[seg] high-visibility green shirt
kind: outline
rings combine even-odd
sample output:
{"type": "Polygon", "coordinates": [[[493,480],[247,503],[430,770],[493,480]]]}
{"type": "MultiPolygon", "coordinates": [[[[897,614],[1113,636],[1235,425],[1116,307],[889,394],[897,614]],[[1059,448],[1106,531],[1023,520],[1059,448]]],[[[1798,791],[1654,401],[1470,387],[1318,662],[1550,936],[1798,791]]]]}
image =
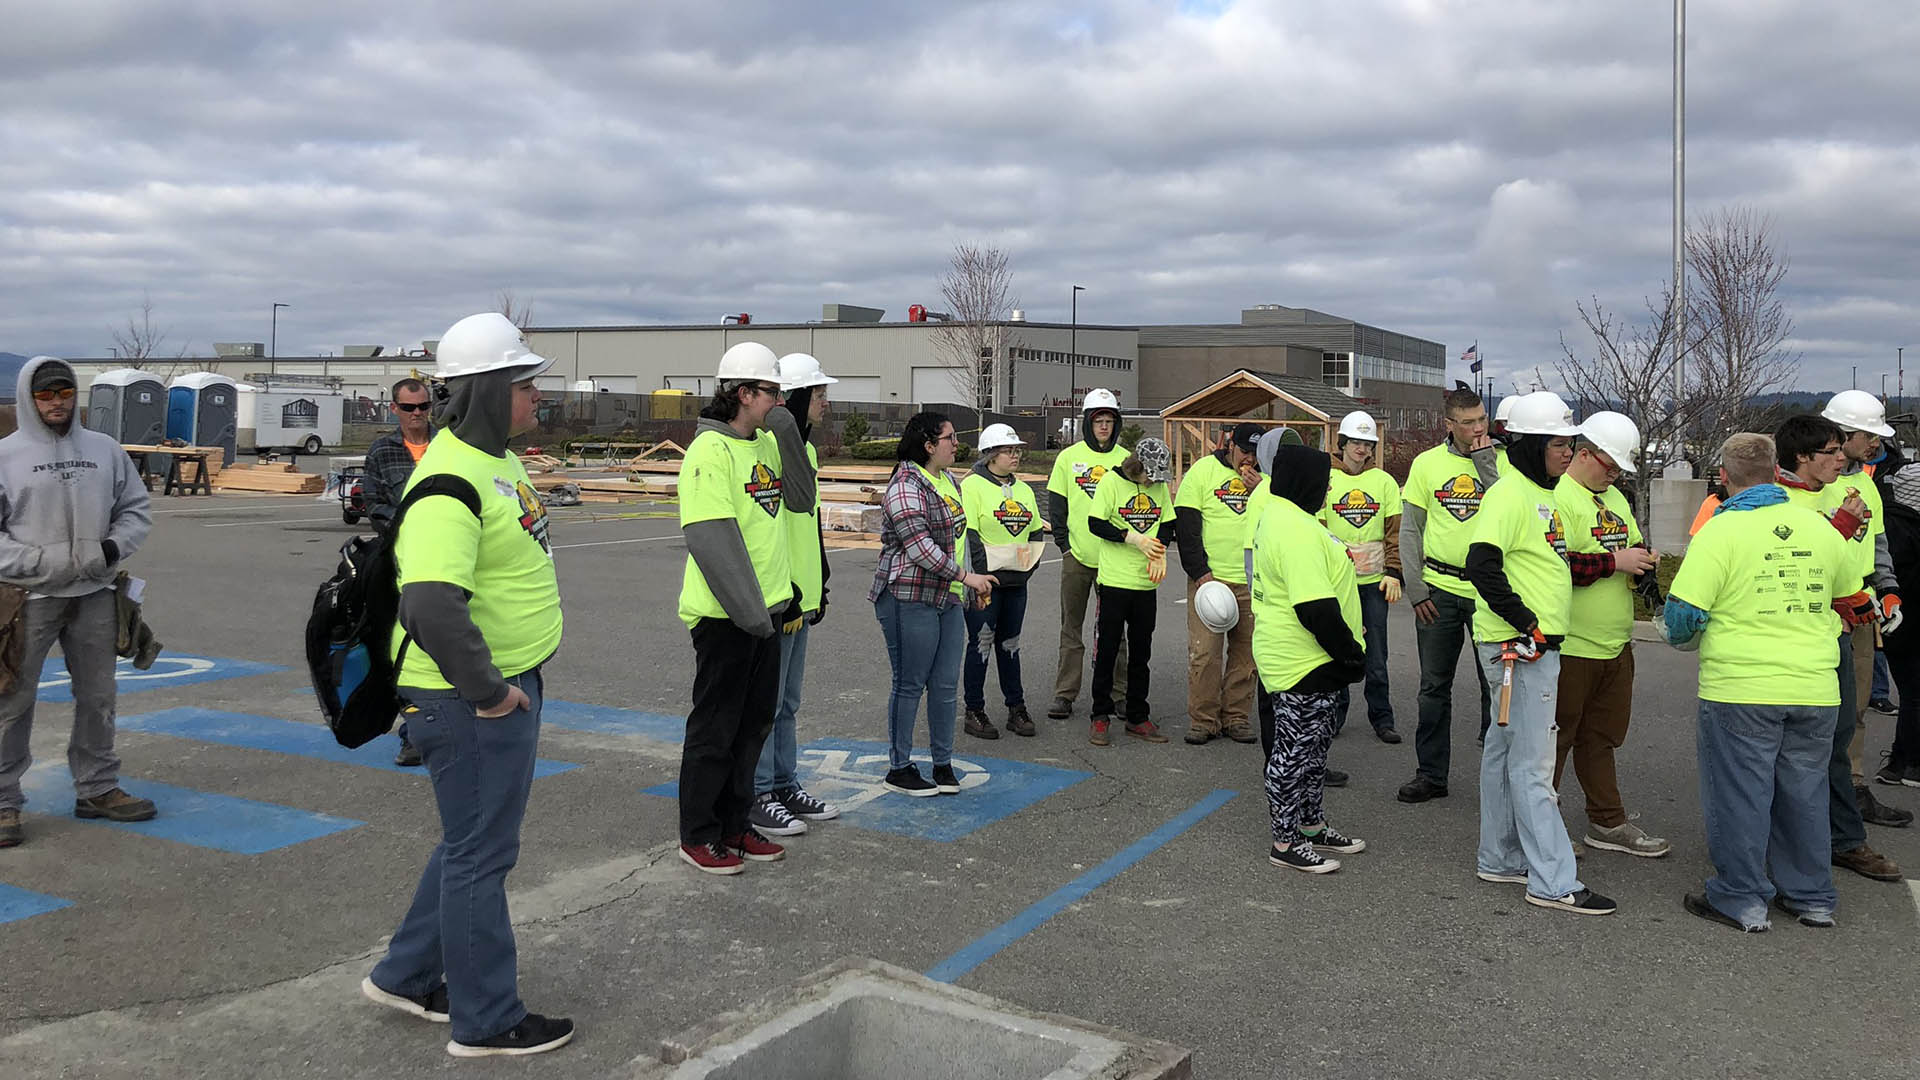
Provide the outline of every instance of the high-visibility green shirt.
{"type": "Polygon", "coordinates": [[[1817,511],[1792,499],[1789,503],[1716,513],[1692,539],[1668,594],[1708,613],[1700,642],[1699,696],[1704,700],[1732,704],[1826,706],[1839,705],[1838,638],[1843,628],[1831,600],[1855,592],[1847,543],[1817,511]]]}
{"type": "MultiPolygon", "coordinates": [[[[1411,464],[1403,494],[1404,502],[1419,508],[1424,512],[1423,551],[1426,557],[1463,570],[1476,516],[1489,489],[1482,485],[1473,460],[1454,453],[1445,442],[1418,455],[1411,464]]],[[[1477,594],[1464,578],[1425,568],[1422,576],[1428,586],[1471,600],[1477,594]]]]}
{"type": "MultiPolygon", "coordinates": [[[[1389,474],[1378,468],[1370,468],[1356,476],[1348,474],[1337,466],[1332,470],[1330,491],[1320,516],[1329,532],[1349,547],[1384,543],[1386,521],[1402,514],[1402,497],[1400,487],[1389,474]]],[[[1383,562],[1380,569],[1358,575],[1359,584],[1376,584],[1385,575],[1383,562]]]]}
{"type": "MultiPolygon", "coordinates": [[[[820,610],[824,587],[819,512],[821,501],[817,486],[813,509],[807,513],[797,513],[783,507],[779,516],[786,534],[793,583],[801,587],[804,610],[809,613],[820,610]]],[[[811,443],[805,446],[808,460],[817,476],[818,470],[817,452],[811,443]]]]}
{"type": "MultiPolygon", "coordinates": [[[[953,519],[954,536],[952,556],[963,572],[969,572],[967,530],[969,526],[969,520],[960,492],[954,485],[944,469],[937,474],[916,463],[915,467],[941,497],[953,519]]],[[[965,585],[959,580],[955,580],[948,589],[954,597],[965,597],[965,585]]]]}
{"type": "MultiPolygon", "coordinates": [[[[1172,500],[1166,483],[1135,484],[1115,469],[1108,471],[1098,485],[1089,514],[1129,532],[1157,537],[1160,525],[1172,515],[1172,500]]],[[[1090,542],[1101,546],[1096,580],[1100,585],[1137,590],[1154,590],[1157,586],[1147,575],[1147,556],[1131,543],[1106,541],[1093,536],[1090,542]]]]}
{"type": "MultiPolygon", "coordinates": [[[[424,498],[409,508],[393,544],[398,586],[427,582],[452,584],[469,594],[468,613],[490,649],[492,662],[505,678],[521,674],[544,662],[558,648],[563,627],[555,567],[549,543],[547,512],[516,454],[490,455],[460,440],[450,429],[438,432],[409,479],[408,489],[434,474],[462,477],[478,495],[483,513],[477,518],[457,498],[436,496],[424,498]]],[[[453,688],[426,651],[415,642],[408,646],[396,681],[401,686],[442,690],[453,688]]],[[[396,655],[406,631],[396,624],[389,656],[396,655]]]]}
{"type": "Polygon", "coordinates": [[[1301,624],[1294,606],[1317,599],[1336,598],[1344,621],[1357,641],[1364,641],[1355,571],[1344,544],[1329,533],[1318,519],[1284,498],[1269,497],[1262,505],[1253,540],[1253,576],[1250,587],[1254,616],[1253,655],[1262,683],[1269,692],[1284,692],[1331,659],[1310,631],[1301,624]]]}
{"type": "MultiPolygon", "coordinates": [[[[1570,618],[1572,593],[1571,571],[1566,558],[1566,532],[1555,495],[1516,470],[1500,480],[1485,496],[1475,517],[1472,544],[1489,543],[1503,552],[1503,569],[1510,586],[1533,613],[1543,635],[1566,635],[1570,618]]],[[[1525,628],[1515,628],[1497,615],[1477,594],[1472,637],[1478,642],[1504,642],[1520,638],[1525,628]]]]}
{"type": "Polygon", "coordinates": [[[1030,485],[1014,476],[1009,476],[1005,482],[999,482],[971,471],[960,484],[962,501],[969,527],[979,534],[983,544],[989,547],[1028,544],[1045,525],[1039,510],[1038,500],[1030,485]]]}
{"type": "MultiPolygon", "coordinates": [[[[1570,625],[1561,650],[1566,656],[1609,661],[1619,656],[1630,639],[1633,621],[1633,576],[1614,572],[1587,585],[1573,587],[1570,625]]],[[[1641,543],[1643,538],[1627,499],[1613,485],[1597,494],[1569,475],[1563,475],[1554,492],[1566,531],[1568,551],[1580,553],[1615,552],[1641,543]]]]}
{"type": "Polygon", "coordinates": [[[1084,566],[1097,567],[1104,547],[1088,530],[1086,520],[1100,481],[1122,463],[1130,453],[1116,441],[1112,450],[1105,453],[1095,452],[1083,439],[1060,452],[1050,474],[1047,491],[1067,497],[1068,539],[1073,556],[1084,566]]]}
{"type": "MultiPolygon", "coordinates": [[[[793,577],[788,526],[781,520],[783,513],[780,456],[773,433],[762,429],[749,441],[708,430],[697,435],[685,453],[678,482],[680,527],[704,521],[731,520],[737,523],[768,610],[783,605],[792,598],[793,577]]],[[[703,618],[728,618],[691,554],[686,559],[679,602],[679,617],[691,628],[703,618]]]]}
{"type": "Polygon", "coordinates": [[[1198,460],[1182,479],[1173,505],[1195,509],[1201,517],[1202,541],[1210,571],[1216,579],[1233,584],[1246,584],[1244,552],[1250,544],[1252,519],[1248,506],[1253,498],[1238,471],[1229,467],[1213,453],[1198,460]]]}

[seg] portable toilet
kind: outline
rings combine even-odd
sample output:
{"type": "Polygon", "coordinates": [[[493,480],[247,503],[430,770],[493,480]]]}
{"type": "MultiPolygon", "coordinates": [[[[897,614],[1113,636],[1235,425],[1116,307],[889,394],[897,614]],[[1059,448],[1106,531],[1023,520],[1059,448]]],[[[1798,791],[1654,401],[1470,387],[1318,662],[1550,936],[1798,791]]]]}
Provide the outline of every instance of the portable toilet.
{"type": "Polygon", "coordinates": [[[87,427],[107,434],[123,444],[140,445],[157,445],[164,437],[167,423],[168,397],[166,389],[158,378],[150,372],[129,368],[106,371],[94,378],[89,388],[87,427]]]}
{"type": "Polygon", "coordinates": [[[233,465],[237,444],[238,400],[237,383],[231,378],[211,372],[193,372],[174,379],[168,389],[167,436],[197,446],[223,448],[223,467],[233,465]]]}

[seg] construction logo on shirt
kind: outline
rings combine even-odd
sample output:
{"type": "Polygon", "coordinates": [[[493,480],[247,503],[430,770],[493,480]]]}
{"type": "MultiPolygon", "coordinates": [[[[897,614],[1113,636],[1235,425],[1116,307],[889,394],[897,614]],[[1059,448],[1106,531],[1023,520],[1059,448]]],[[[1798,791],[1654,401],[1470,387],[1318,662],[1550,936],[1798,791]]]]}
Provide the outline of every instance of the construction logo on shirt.
{"type": "Polygon", "coordinates": [[[1005,498],[993,512],[993,516],[1005,531],[1011,535],[1017,537],[1024,533],[1034,519],[1033,511],[1013,498],[1005,498]]]}
{"type": "Polygon", "coordinates": [[[1628,545],[1630,534],[1626,521],[1607,507],[1599,496],[1594,496],[1596,508],[1596,524],[1590,531],[1603,550],[1609,552],[1622,550],[1628,545]]]}
{"type": "Polygon", "coordinates": [[[1436,502],[1459,521],[1464,522],[1471,518],[1478,512],[1486,491],[1473,473],[1463,473],[1456,476],[1443,488],[1433,493],[1436,502]]]}
{"type": "Polygon", "coordinates": [[[960,528],[964,528],[965,515],[962,505],[954,498],[942,493],[941,498],[950,515],[960,528]]]}
{"type": "Polygon", "coordinates": [[[1244,514],[1250,495],[1243,479],[1237,474],[1232,476],[1221,486],[1215,489],[1212,493],[1222,504],[1237,514],[1244,514]]]}
{"type": "Polygon", "coordinates": [[[782,481],[763,463],[756,462],[744,490],[769,516],[777,516],[782,498],[782,481]]]}
{"type": "Polygon", "coordinates": [[[1791,528],[1783,523],[1777,526],[1772,530],[1775,535],[1783,541],[1790,539],[1793,532],[1791,528]]]}
{"type": "Polygon", "coordinates": [[[514,484],[512,491],[518,498],[521,507],[520,524],[540,545],[551,556],[548,514],[543,502],[536,491],[527,482],[519,481],[514,484]]]}
{"type": "Polygon", "coordinates": [[[1544,535],[1547,542],[1563,560],[1567,558],[1566,536],[1562,519],[1557,510],[1545,504],[1536,504],[1536,513],[1547,525],[1544,535]]]}
{"type": "Polygon", "coordinates": [[[1381,504],[1364,490],[1354,488],[1334,502],[1332,510],[1356,530],[1362,528],[1378,514],[1381,504]]]}
{"type": "Polygon", "coordinates": [[[1157,525],[1161,517],[1162,510],[1146,493],[1139,493],[1130,498],[1120,507],[1118,512],[1123,521],[1140,533],[1147,533],[1157,525]]]}
{"type": "MultiPolygon", "coordinates": [[[[1873,512],[1869,509],[1864,512],[1860,525],[1848,538],[1856,542],[1864,542],[1869,532],[1869,523],[1873,512]]],[[[1831,521],[1839,511],[1838,507],[1825,509],[1821,512],[1831,521]]]]}
{"type": "Polygon", "coordinates": [[[1089,499],[1094,495],[1095,490],[1108,471],[1107,466],[1099,464],[1076,463],[1072,466],[1074,473],[1073,481],[1089,499]]]}

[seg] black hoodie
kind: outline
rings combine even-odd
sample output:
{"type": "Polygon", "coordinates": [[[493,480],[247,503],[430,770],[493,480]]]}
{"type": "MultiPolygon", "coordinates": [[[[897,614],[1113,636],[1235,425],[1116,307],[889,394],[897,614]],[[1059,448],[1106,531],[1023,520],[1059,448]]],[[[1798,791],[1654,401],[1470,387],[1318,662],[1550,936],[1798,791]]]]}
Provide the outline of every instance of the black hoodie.
{"type": "MultiPolygon", "coordinates": [[[[1294,615],[1331,660],[1310,672],[1285,692],[1298,693],[1330,692],[1359,680],[1364,675],[1365,649],[1355,637],[1342,615],[1339,599],[1329,597],[1295,604],[1294,615]]],[[[1273,462],[1270,491],[1311,515],[1318,515],[1325,504],[1331,476],[1332,460],[1325,452],[1298,445],[1283,445],[1278,449],[1273,462]]]]}
{"type": "MultiPolygon", "coordinates": [[[[1081,428],[1083,442],[1096,453],[1106,453],[1112,451],[1117,444],[1121,428],[1120,418],[1117,412],[1103,408],[1083,413],[1081,428]],[[1103,412],[1110,413],[1114,419],[1112,436],[1103,443],[1093,435],[1093,420],[1096,415],[1103,412]]],[[[1069,511],[1069,503],[1065,496],[1057,492],[1048,492],[1049,527],[1062,552],[1069,553],[1069,532],[1067,524],[1069,511]]]]}

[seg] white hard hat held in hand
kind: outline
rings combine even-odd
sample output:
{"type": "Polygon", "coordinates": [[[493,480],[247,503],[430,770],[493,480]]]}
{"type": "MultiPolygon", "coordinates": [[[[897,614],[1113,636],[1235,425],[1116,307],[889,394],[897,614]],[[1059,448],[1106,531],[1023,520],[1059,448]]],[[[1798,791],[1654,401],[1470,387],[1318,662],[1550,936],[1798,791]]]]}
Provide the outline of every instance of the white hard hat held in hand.
{"type": "Polygon", "coordinates": [[[1539,391],[1520,398],[1514,405],[1507,423],[1508,433],[1520,435],[1572,436],[1580,433],[1571,410],[1557,394],[1550,391],[1539,391]]]}
{"type": "Polygon", "coordinates": [[[1637,427],[1629,417],[1615,411],[1600,411],[1589,416],[1579,427],[1579,434],[1607,454],[1622,471],[1628,473],[1637,473],[1635,458],[1640,448],[1641,438],[1637,427]]]}
{"type": "Polygon", "coordinates": [[[531,351],[521,330],[499,312],[487,312],[468,316],[454,323],[441,337],[435,351],[436,376],[441,379],[451,379],[505,369],[528,369],[522,374],[518,374],[515,381],[525,381],[545,372],[554,362],[531,351]]]}
{"type": "Polygon", "coordinates": [[[1338,430],[1338,435],[1345,438],[1371,442],[1379,442],[1378,425],[1368,413],[1356,410],[1348,413],[1342,420],[1338,430]]]}
{"type": "Polygon", "coordinates": [[[1020,447],[1026,445],[1010,425],[1002,423],[996,423],[987,426],[981,433],[977,448],[982,453],[1005,447],[1020,447]]]}
{"type": "Polygon", "coordinates": [[[1868,391],[1846,390],[1834,394],[1820,414],[1845,429],[1866,432],[1883,437],[1892,437],[1895,431],[1887,424],[1884,404],[1868,391]]]}
{"type": "Polygon", "coordinates": [[[762,381],[778,383],[780,379],[780,367],[777,357],[771,349],[759,342],[741,342],[728,348],[722,356],[717,372],[717,378],[722,381],[762,381]]]}
{"type": "Polygon", "coordinates": [[[1225,633],[1233,629],[1239,621],[1239,604],[1230,587],[1215,579],[1199,586],[1192,601],[1195,614],[1210,632],[1225,633]]]}
{"type": "Polygon", "coordinates": [[[805,353],[790,353],[779,357],[777,363],[782,391],[792,391],[804,388],[831,385],[839,381],[825,374],[817,358],[805,353]]]}

